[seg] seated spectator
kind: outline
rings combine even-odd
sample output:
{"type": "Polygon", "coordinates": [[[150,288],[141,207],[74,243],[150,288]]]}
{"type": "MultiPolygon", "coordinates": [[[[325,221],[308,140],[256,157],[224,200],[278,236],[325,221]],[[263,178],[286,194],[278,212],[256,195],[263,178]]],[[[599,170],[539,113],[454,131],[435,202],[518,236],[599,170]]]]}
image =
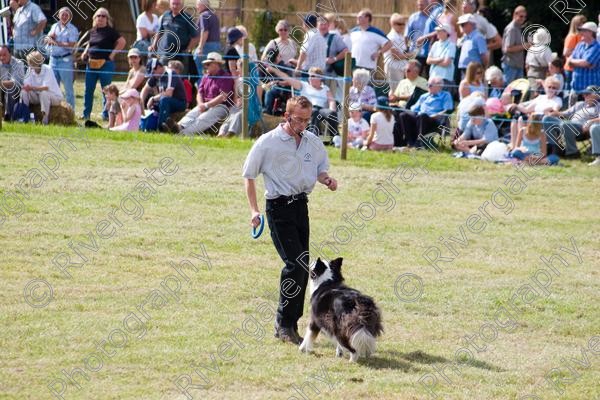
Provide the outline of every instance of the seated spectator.
{"type": "Polygon", "coordinates": [[[367,69],[358,68],[353,73],[352,85],[349,91],[348,100],[348,106],[350,107],[359,106],[363,113],[363,118],[370,121],[370,115],[374,112],[377,99],[375,91],[368,83],[370,80],[370,73],[367,69]]]}
{"type": "Polygon", "coordinates": [[[121,108],[119,100],[119,89],[115,84],[111,84],[104,88],[103,89],[103,93],[106,99],[106,103],[105,107],[109,117],[108,122],[108,129],[113,128],[113,127],[122,123],[122,117],[121,108]]]}
{"type": "Polygon", "coordinates": [[[562,106],[562,99],[558,95],[559,81],[552,77],[547,77],[544,83],[545,94],[538,96],[532,100],[518,105],[514,104],[508,107],[509,111],[513,113],[517,118],[517,120],[511,122],[511,144],[514,149],[515,143],[517,136],[518,130],[520,126],[526,126],[525,121],[533,115],[547,115],[554,111],[559,111],[562,106]]]}
{"type": "Polygon", "coordinates": [[[395,142],[395,146],[400,146],[417,147],[422,137],[427,134],[437,130],[447,117],[446,113],[453,109],[453,102],[451,96],[448,92],[442,90],[443,86],[443,80],[438,77],[429,79],[428,87],[429,92],[424,94],[418,99],[417,103],[412,106],[410,111],[401,112],[398,117],[394,132],[395,142]]]}
{"type": "Polygon", "coordinates": [[[595,157],[595,159],[587,165],[599,167],[600,165],[600,118],[593,119],[593,124],[590,129],[590,134],[592,141],[592,153],[595,157]]]}
{"type": "Polygon", "coordinates": [[[159,114],[158,119],[158,125],[160,130],[164,132],[165,128],[163,126],[172,113],[184,111],[186,108],[186,99],[185,90],[182,79],[171,69],[164,66],[159,59],[153,58],[148,61],[146,68],[148,80],[143,88],[141,97],[145,99],[149,97],[147,104],[147,109],[157,109],[159,114]]]}
{"type": "Polygon", "coordinates": [[[489,98],[496,98],[500,99],[505,89],[504,77],[501,69],[496,66],[491,66],[485,70],[485,80],[487,84],[489,92],[488,95],[489,98]]]}
{"type": "Polygon", "coordinates": [[[201,134],[213,128],[215,124],[225,119],[229,114],[229,110],[233,103],[234,78],[223,69],[224,62],[222,57],[219,53],[213,52],[208,54],[206,59],[203,63],[206,74],[202,78],[198,84],[197,103],[196,107],[190,111],[177,123],[170,117],[163,128],[175,133],[181,133],[188,135],[201,134]]]}
{"type": "Polygon", "coordinates": [[[578,102],[563,112],[556,110],[550,112],[542,118],[543,128],[547,137],[547,141],[552,154],[561,154],[562,145],[563,139],[565,144],[564,149],[565,158],[575,158],[579,156],[579,151],[576,143],[577,139],[583,140],[590,131],[590,127],[599,116],[598,103],[600,100],[600,86],[588,86],[583,93],[585,99],[578,102]]]}
{"type": "Polygon", "coordinates": [[[394,146],[394,128],[395,120],[391,110],[389,107],[389,100],[384,96],[377,97],[377,103],[376,112],[371,115],[370,126],[370,131],[365,143],[363,150],[367,149],[377,151],[392,150],[394,146]]]}
{"type": "Polygon", "coordinates": [[[481,64],[484,66],[488,66],[489,62],[489,53],[485,38],[482,35],[476,28],[476,21],[472,14],[464,14],[458,18],[458,23],[464,35],[459,40],[457,45],[461,48],[458,67],[461,72],[461,77],[463,77],[467,67],[470,62],[476,62],[481,64]]]}
{"type": "MultiPolygon", "coordinates": [[[[370,127],[368,122],[363,118],[361,110],[359,106],[355,105],[349,107],[350,117],[348,120],[348,146],[352,148],[361,148],[365,142],[369,134],[370,127]]],[[[339,135],[334,138],[334,144],[339,148],[341,143],[341,138],[339,135]]]]}
{"type": "Polygon", "coordinates": [[[18,101],[20,97],[20,93],[25,75],[25,68],[22,61],[12,56],[7,45],[0,45],[0,89],[2,93],[1,101],[4,105],[4,119],[8,121],[12,120],[12,113],[14,106],[18,101]]]}
{"type": "Polygon", "coordinates": [[[565,82],[564,73],[564,61],[559,58],[555,58],[550,62],[549,69],[549,75],[557,79],[560,83],[559,96],[564,97],[564,87],[565,82]]]}
{"type": "Polygon", "coordinates": [[[141,54],[139,50],[135,48],[131,48],[128,52],[127,58],[130,69],[129,68],[127,79],[123,88],[124,90],[132,88],[138,90],[136,91],[141,91],[145,83],[145,66],[142,62],[141,54]]]}
{"type": "Polygon", "coordinates": [[[483,81],[483,68],[481,64],[476,62],[470,62],[467,67],[464,79],[460,81],[458,92],[459,90],[459,98],[462,99],[472,93],[478,91],[483,93],[486,98],[486,92],[487,92],[485,83],[483,81]]]}
{"type": "Polygon", "coordinates": [[[481,106],[476,106],[469,111],[469,121],[466,126],[463,133],[452,143],[453,148],[459,151],[475,153],[480,154],[484,150],[488,143],[498,139],[498,132],[496,127],[492,120],[486,117],[485,109],[481,106]]]}
{"type": "Polygon", "coordinates": [[[334,136],[338,134],[338,124],[336,103],[332,93],[327,86],[322,83],[323,72],[320,68],[312,67],[309,71],[309,78],[308,83],[288,76],[288,75],[276,68],[268,67],[268,71],[276,75],[281,78],[294,89],[300,91],[300,95],[308,98],[313,105],[312,112],[312,120],[309,130],[317,130],[316,135],[319,135],[319,121],[324,120],[326,124],[326,131],[328,136],[334,136]]]}
{"type": "Polygon", "coordinates": [[[120,120],[123,122],[109,129],[112,131],[137,131],[139,128],[142,112],[139,92],[135,89],[129,88],[120,96],[120,101],[122,113],[120,120]]]}
{"type": "Polygon", "coordinates": [[[485,107],[486,103],[486,100],[482,92],[476,91],[462,99],[459,103],[457,109],[457,127],[460,133],[464,132],[466,126],[470,119],[469,113],[473,108],[478,107],[485,107]]]}
{"type": "Polygon", "coordinates": [[[193,88],[192,84],[189,79],[184,76],[184,66],[182,62],[178,60],[172,60],[168,62],[168,67],[172,69],[182,80],[184,85],[186,97],[186,108],[192,103],[193,97],[193,88]]]}
{"type": "Polygon", "coordinates": [[[548,164],[556,164],[558,161],[557,156],[546,158],[547,154],[546,136],[542,133],[542,115],[533,115],[526,127],[520,127],[518,131],[517,138],[515,142],[510,155],[522,161],[531,162],[533,161],[537,164],[541,163],[548,164]]]}
{"type": "Polygon", "coordinates": [[[49,65],[43,64],[44,58],[41,53],[37,51],[33,51],[27,55],[27,61],[29,70],[23,81],[23,85],[21,89],[21,99],[26,105],[33,104],[39,104],[42,112],[42,122],[45,126],[49,122],[50,110],[51,105],[59,105],[64,98],[54,75],[54,73],[49,65]]]}
{"type": "Polygon", "coordinates": [[[418,61],[413,59],[408,61],[405,72],[406,78],[400,81],[394,93],[390,93],[389,98],[390,104],[396,105],[401,108],[407,107],[407,101],[412,97],[416,87],[424,92],[427,91],[427,80],[420,75],[421,69],[421,65],[418,61]]]}
{"type": "Polygon", "coordinates": [[[456,44],[449,39],[450,32],[453,30],[447,25],[442,25],[435,28],[437,39],[432,45],[426,63],[430,65],[429,77],[439,77],[443,79],[445,86],[443,89],[451,93],[456,93],[454,81],[454,74],[455,70],[454,61],[456,53],[456,44]]]}

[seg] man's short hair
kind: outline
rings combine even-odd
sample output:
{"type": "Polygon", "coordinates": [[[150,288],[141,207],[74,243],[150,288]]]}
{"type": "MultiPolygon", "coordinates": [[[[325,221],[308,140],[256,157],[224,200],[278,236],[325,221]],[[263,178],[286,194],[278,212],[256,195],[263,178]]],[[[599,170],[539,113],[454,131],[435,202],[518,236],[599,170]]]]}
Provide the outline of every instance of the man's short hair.
{"type": "Polygon", "coordinates": [[[482,106],[478,106],[480,105],[476,106],[475,106],[469,110],[468,114],[472,117],[485,116],[485,108],[482,106]]]}
{"type": "Polygon", "coordinates": [[[372,11],[368,8],[362,8],[359,13],[361,13],[367,17],[370,24],[372,21],[372,11]]]}
{"type": "Polygon", "coordinates": [[[294,96],[289,99],[286,104],[286,112],[291,113],[294,109],[297,106],[304,109],[312,109],[312,104],[308,98],[304,96],[294,96]]]}
{"type": "Polygon", "coordinates": [[[413,65],[417,67],[420,73],[422,69],[422,64],[417,60],[416,59],[412,59],[408,61],[407,65],[413,65]]]}

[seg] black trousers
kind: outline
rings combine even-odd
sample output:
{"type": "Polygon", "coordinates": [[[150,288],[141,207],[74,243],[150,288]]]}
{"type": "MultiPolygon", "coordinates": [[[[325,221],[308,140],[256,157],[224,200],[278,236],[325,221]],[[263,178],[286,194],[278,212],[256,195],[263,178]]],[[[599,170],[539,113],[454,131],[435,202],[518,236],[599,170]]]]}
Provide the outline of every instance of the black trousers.
{"type": "Polygon", "coordinates": [[[308,282],[308,272],[307,267],[309,260],[308,254],[309,246],[309,223],[308,208],[306,199],[292,201],[275,199],[277,200],[267,200],[266,209],[267,221],[275,247],[284,264],[280,277],[279,301],[276,320],[280,327],[297,328],[297,322],[303,314],[305,293],[308,282]]]}
{"type": "Polygon", "coordinates": [[[417,114],[411,111],[404,111],[396,115],[396,122],[394,126],[394,146],[404,146],[417,147],[419,144],[419,135],[423,136],[435,131],[438,130],[439,126],[442,122],[441,119],[433,118],[428,115],[423,113],[417,114]]]}

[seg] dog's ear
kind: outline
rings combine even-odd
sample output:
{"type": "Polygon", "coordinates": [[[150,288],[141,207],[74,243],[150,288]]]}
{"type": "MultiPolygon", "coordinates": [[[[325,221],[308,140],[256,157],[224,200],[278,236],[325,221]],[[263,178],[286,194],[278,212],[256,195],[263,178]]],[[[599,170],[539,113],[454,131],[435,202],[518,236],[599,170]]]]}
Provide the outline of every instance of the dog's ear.
{"type": "Polygon", "coordinates": [[[340,258],[335,259],[330,262],[330,267],[331,269],[336,271],[340,273],[341,269],[343,258],[340,257],[340,258]]]}

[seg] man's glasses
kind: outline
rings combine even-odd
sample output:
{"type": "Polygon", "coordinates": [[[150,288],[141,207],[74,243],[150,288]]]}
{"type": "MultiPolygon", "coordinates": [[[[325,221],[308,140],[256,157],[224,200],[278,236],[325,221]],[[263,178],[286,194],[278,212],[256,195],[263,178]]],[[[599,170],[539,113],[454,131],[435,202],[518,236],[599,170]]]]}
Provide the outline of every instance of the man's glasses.
{"type": "Polygon", "coordinates": [[[96,18],[101,17],[108,18],[108,15],[104,14],[99,14],[95,16],[98,17],[96,18]]]}
{"type": "Polygon", "coordinates": [[[300,125],[307,125],[310,123],[311,119],[312,118],[303,119],[296,116],[291,116],[290,118],[292,122],[293,122],[300,125]]]}
{"type": "Polygon", "coordinates": [[[405,26],[405,23],[399,22],[395,22],[392,24],[399,26],[405,26]]]}

